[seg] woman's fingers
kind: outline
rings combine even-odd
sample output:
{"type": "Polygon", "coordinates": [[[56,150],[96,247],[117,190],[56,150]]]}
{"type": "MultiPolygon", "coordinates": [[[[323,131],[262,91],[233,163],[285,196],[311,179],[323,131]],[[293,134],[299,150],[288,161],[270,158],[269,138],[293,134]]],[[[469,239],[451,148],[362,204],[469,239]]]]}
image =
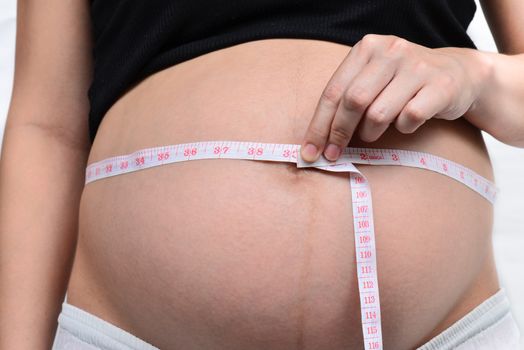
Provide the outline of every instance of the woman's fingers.
{"type": "Polygon", "coordinates": [[[412,133],[418,129],[427,120],[431,118],[444,109],[449,103],[444,95],[447,94],[444,90],[427,85],[426,85],[407,103],[395,121],[395,128],[402,133],[412,133]]]}
{"type": "Polygon", "coordinates": [[[342,149],[347,146],[358,124],[366,110],[380,93],[388,84],[395,74],[395,67],[382,60],[371,60],[353,80],[343,95],[330,127],[328,145],[325,151],[325,157],[329,160],[333,161],[338,158],[342,149]]]}
{"type": "Polygon", "coordinates": [[[405,106],[416,94],[423,87],[423,80],[407,71],[398,72],[392,80],[367,109],[359,125],[359,135],[360,139],[366,142],[372,142],[377,140],[387,129],[390,125],[399,115],[405,106]]]}
{"type": "Polygon", "coordinates": [[[332,122],[340,101],[349,83],[362,69],[367,63],[369,59],[369,54],[361,48],[361,44],[357,43],[350,51],[346,58],[336,70],[323,91],[307,130],[301,148],[301,157],[308,162],[312,162],[316,161],[323,150],[330,133],[330,129],[332,122]],[[315,149],[311,149],[309,145],[313,145],[315,149]]]}
{"type": "Polygon", "coordinates": [[[305,161],[312,162],[316,161],[322,152],[328,160],[334,161],[339,158],[340,151],[348,145],[358,126],[361,140],[369,142],[374,141],[380,137],[394,120],[395,127],[402,133],[412,133],[429,118],[456,119],[467,111],[475,97],[475,93],[471,89],[471,78],[463,74],[464,65],[447,51],[426,48],[394,36],[374,35],[368,34],[352,48],[349,54],[333,75],[324,90],[308,128],[301,149],[301,156],[305,161]]]}

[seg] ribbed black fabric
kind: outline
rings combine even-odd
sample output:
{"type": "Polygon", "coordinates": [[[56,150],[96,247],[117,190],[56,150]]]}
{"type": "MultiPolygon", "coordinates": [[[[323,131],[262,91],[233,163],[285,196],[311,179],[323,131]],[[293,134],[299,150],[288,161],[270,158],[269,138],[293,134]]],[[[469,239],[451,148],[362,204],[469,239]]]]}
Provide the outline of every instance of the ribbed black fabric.
{"type": "Polygon", "coordinates": [[[235,0],[91,0],[91,12],[94,40],[94,76],[88,93],[90,101],[89,127],[91,142],[105,113],[127,89],[153,73],[181,62],[212,51],[245,42],[266,38],[307,38],[331,41],[352,46],[368,33],[392,34],[431,48],[450,46],[476,48],[466,32],[476,10],[475,0],[247,0],[243,1],[235,0]]]}

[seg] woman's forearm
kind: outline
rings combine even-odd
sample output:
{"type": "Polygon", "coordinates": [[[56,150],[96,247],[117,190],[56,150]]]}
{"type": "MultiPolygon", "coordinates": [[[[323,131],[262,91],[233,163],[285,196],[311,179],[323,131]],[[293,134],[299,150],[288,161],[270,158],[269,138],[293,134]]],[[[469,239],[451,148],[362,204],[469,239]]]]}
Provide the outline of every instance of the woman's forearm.
{"type": "Polygon", "coordinates": [[[55,137],[36,126],[7,127],[5,132],[0,165],[0,349],[50,349],[69,276],[77,234],[78,203],[83,188],[85,153],[77,150],[72,146],[64,144],[55,137]]]}
{"type": "Polygon", "coordinates": [[[524,147],[524,54],[514,55],[508,55],[496,53],[472,50],[483,66],[480,68],[484,77],[478,97],[464,116],[471,123],[490,134],[502,142],[513,146],[524,147]]]}

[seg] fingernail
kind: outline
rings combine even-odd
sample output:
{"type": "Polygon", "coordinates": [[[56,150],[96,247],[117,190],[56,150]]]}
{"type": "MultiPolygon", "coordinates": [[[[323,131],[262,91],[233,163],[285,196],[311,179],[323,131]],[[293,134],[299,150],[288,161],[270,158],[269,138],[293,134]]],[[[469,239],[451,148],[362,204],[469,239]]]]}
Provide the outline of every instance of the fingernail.
{"type": "Polygon", "coordinates": [[[341,152],[341,149],[337,146],[333,144],[329,144],[326,149],[325,151],[325,155],[327,159],[333,161],[337,160],[341,152]]]}
{"type": "Polygon", "coordinates": [[[307,144],[304,148],[304,150],[303,155],[305,156],[304,158],[303,156],[304,160],[311,162],[316,158],[318,150],[317,149],[315,145],[311,144],[307,144]]]}

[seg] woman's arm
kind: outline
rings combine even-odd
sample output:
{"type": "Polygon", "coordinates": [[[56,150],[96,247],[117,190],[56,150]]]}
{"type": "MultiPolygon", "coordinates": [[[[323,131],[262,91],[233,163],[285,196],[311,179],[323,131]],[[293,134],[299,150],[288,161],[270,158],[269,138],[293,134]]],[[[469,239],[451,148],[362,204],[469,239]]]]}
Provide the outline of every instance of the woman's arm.
{"type": "Polygon", "coordinates": [[[504,143],[524,148],[524,27],[521,20],[524,15],[524,2],[520,0],[481,0],[482,7],[500,53],[479,52],[486,58],[490,67],[491,73],[482,92],[465,116],[471,123],[486,131],[504,143]]]}
{"type": "Polygon", "coordinates": [[[18,0],[14,82],[0,158],[0,349],[50,349],[57,324],[56,320],[64,297],[76,243],[78,206],[84,183],[84,172],[90,146],[88,134],[88,103],[87,92],[91,77],[91,43],[88,1],[34,0],[18,0]]]}
{"type": "Polygon", "coordinates": [[[524,28],[522,24],[522,19],[524,15],[524,2],[517,0],[480,0],[481,5],[492,34],[495,40],[497,46],[500,53],[509,54],[515,54],[524,53],[524,28]]]}

